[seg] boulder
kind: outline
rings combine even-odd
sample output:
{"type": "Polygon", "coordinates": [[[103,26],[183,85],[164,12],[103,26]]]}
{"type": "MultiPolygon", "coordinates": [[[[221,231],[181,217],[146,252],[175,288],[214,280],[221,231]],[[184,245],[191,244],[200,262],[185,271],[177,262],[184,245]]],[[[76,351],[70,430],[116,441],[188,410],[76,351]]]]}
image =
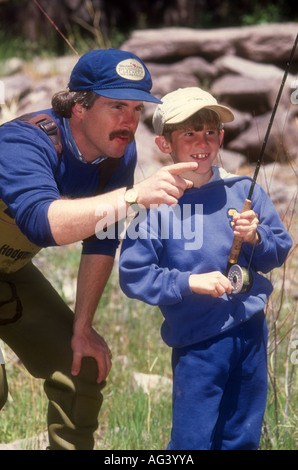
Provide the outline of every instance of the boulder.
{"type": "Polygon", "coordinates": [[[246,59],[233,55],[225,55],[213,61],[213,64],[216,68],[219,74],[225,74],[229,73],[251,78],[266,80],[269,82],[273,79],[277,79],[281,81],[284,72],[281,68],[274,65],[268,64],[262,64],[246,59]]]}
{"type": "MultiPolygon", "coordinates": [[[[287,23],[256,25],[241,27],[220,28],[207,30],[176,27],[141,30],[134,31],[130,38],[122,44],[122,49],[134,52],[146,61],[167,62],[190,56],[201,56],[212,60],[225,55],[237,55],[257,62],[272,63],[285,63],[290,55],[297,32],[297,23],[287,23]]],[[[298,62],[298,52],[294,59],[298,62]]]]}
{"type": "Polygon", "coordinates": [[[166,377],[155,374],[149,374],[137,372],[134,372],[132,378],[133,383],[135,384],[136,388],[143,389],[144,393],[149,395],[152,391],[158,394],[159,397],[162,392],[167,392],[171,393],[172,385],[172,380],[166,377]]]}
{"type": "Polygon", "coordinates": [[[279,82],[275,79],[268,82],[267,79],[247,77],[240,75],[235,75],[227,74],[213,82],[210,88],[210,92],[217,98],[219,102],[224,103],[241,111],[245,112],[249,112],[253,115],[257,115],[264,114],[273,109],[276,99],[279,82]]]}
{"type": "Polygon", "coordinates": [[[234,115],[234,121],[230,122],[224,126],[224,145],[226,146],[229,142],[237,137],[248,128],[252,119],[251,113],[247,112],[242,112],[230,106],[231,109],[234,115]]]}
{"type": "Polygon", "coordinates": [[[5,103],[10,103],[13,101],[17,101],[27,94],[32,90],[33,85],[33,81],[31,77],[24,73],[17,73],[10,76],[1,77],[1,82],[3,86],[5,103]]]}
{"type": "Polygon", "coordinates": [[[226,171],[230,173],[237,174],[239,173],[239,169],[246,163],[246,157],[238,152],[230,151],[226,149],[221,149],[219,152],[218,158],[216,164],[219,166],[223,167],[226,171]]]}
{"type": "MultiPolygon", "coordinates": [[[[298,126],[297,115],[298,111],[293,105],[293,110],[279,108],[276,113],[268,140],[266,146],[264,154],[264,163],[273,162],[290,163],[297,158],[298,149],[297,148],[297,140],[298,126]]],[[[271,117],[271,111],[264,115],[259,116],[252,120],[248,128],[232,141],[227,144],[227,149],[242,153],[247,156],[249,162],[252,163],[258,160],[271,117]]]]}

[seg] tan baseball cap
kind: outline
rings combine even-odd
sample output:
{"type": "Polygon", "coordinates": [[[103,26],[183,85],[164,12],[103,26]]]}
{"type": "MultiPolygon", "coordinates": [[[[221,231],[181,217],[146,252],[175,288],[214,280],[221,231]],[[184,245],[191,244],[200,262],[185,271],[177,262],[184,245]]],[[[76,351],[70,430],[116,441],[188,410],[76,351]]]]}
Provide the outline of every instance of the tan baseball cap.
{"type": "Polygon", "coordinates": [[[160,100],[163,102],[156,107],[153,117],[153,124],[154,130],[157,135],[162,135],[165,124],[176,124],[184,121],[198,111],[204,108],[210,109],[216,112],[219,116],[222,123],[234,121],[234,116],[231,110],[227,107],[218,104],[216,99],[209,93],[197,87],[188,87],[186,88],[181,88],[167,94],[160,100]]]}

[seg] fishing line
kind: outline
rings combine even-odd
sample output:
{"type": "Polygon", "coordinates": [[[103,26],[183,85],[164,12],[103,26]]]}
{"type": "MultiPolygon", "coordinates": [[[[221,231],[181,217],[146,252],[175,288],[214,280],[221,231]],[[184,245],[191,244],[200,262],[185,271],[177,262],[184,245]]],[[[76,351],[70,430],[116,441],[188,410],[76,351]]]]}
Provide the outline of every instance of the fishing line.
{"type": "Polygon", "coordinates": [[[33,1],[35,4],[41,11],[47,19],[61,36],[68,45],[77,56],[79,56],[79,53],[76,51],[67,38],[66,38],[58,27],[41,6],[37,0],[33,0],[33,1]]]}

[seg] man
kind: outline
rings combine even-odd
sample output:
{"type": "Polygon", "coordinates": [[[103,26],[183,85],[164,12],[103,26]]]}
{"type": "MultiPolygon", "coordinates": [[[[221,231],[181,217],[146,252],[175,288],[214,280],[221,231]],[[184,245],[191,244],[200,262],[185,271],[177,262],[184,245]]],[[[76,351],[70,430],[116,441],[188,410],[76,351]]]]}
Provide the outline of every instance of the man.
{"type": "MultiPolygon", "coordinates": [[[[95,234],[96,225],[104,213],[99,209],[107,204],[115,209],[115,220],[120,219],[132,203],[137,202],[148,208],[150,204],[174,204],[191,183],[179,176],[181,172],[192,169],[197,164],[183,164],[164,168],[151,177],[133,186],[133,175],[136,163],[136,147],[134,138],[144,101],[160,102],[149,93],[153,83],[145,64],[132,53],[110,49],[91,51],[82,56],[72,71],[67,90],[56,94],[52,101],[53,108],[35,114],[34,118],[27,116],[5,124],[0,131],[0,338],[13,349],[33,376],[45,379],[45,390],[49,399],[48,422],[50,449],[92,449],[94,445],[93,434],[97,426],[97,417],[102,401],[101,390],[111,367],[111,353],[103,338],[98,335],[92,327],[94,313],[111,272],[118,240],[108,238],[101,240],[95,234]],[[75,315],[32,263],[32,259],[42,247],[68,244],[82,240],[82,253],[78,276],[75,315]]],[[[1,365],[0,383],[1,387],[1,403],[5,402],[7,387],[4,365],[1,365]]]]}

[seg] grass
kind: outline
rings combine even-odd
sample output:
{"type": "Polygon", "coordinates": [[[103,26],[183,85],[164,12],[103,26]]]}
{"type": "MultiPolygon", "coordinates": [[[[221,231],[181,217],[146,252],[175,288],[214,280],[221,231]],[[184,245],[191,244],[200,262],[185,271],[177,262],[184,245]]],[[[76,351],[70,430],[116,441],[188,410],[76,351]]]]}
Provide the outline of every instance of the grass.
{"type": "MultiPolygon", "coordinates": [[[[159,332],[162,320],[161,315],[158,309],[126,298],[119,289],[117,273],[115,269],[108,284],[95,317],[95,327],[107,341],[113,351],[113,365],[104,394],[104,401],[99,418],[99,425],[96,435],[96,448],[112,450],[155,449],[164,449],[169,439],[171,423],[171,385],[146,393],[135,385],[134,376],[136,372],[165,377],[171,380],[170,351],[161,340],[159,332]]],[[[294,250],[284,272],[281,268],[272,274],[274,283],[277,287],[268,304],[267,313],[269,329],[269,361],[268,365],[269,387],[268,399],[261,441],[261,450],[280,450],[297,449],[297,412],[296,407],[298,390],[296,368],[297,360],[296,351],[298,339],[296,326],[297,320],[297,308],[294,297],[289,294],[286,284],[289,272],[295,272],[288,282],[293,282],[297,265],[294,250]]],[[[41,381],[31,377],[24,367],[9,349],[4,345],[4,350],[7,356],[7,372],[10,392],[8,401],[1,413],[0,428],[0,443],[8,443],[18,440],[23,440],[21,445],[27,449],[45,448],[47,444],[36,442],[33,438],[46,432],[46,420],[47,402],[41,381]]],[[[67,303],[73,307],[76,275],[80,254],[79,246],[71,246],[65,249],[44,249],[37,258],[38,264],[55,286],[67,303]]],[[[6,33],[0,32],[0,55],[1,61],[17,55],[29,61],[35,54],[42,55],[38,45],[18,39],[10,40],[6,33]]],[[[80,53],[92,47],[79,34],[75,28],[71,39],[80,53]]],[[[117,31],[114,38],[111,42],[114,48],[123,41],[123,37],[117,31]]],[[[297,229],[297,221],[293,221],[292,230],[297,229]]],[[[251,23],[251,19],[247,18],[247,23],[251,23]]],[[[45,55],[49,55],[48,48],[45,55]]]]}
{"type": "MultiPolygon", "coordinates": [[[[292,297],[288,295],[284,283],[286,279],[287,269],[287,264],[279,272],[279,279],[274,271],[272,275],[272,281],[274,285],[282,283],[281,289],[275,291],[268,302],[267,309],[267,317],[269,333],[268,342],[268,366],[269,390],[266,413],[264,421],[262,439],[262,448],[267,449],[280,449],[278,448],[293,450],[297,447],[298,440],[297,423],[297,412],[296,405],[298,401],[297,373],[296,366],[298,364],[297,347],[297,303],[292,297]]],[[[294,258],[290,257],[288,263],[292,263],[294,258]]],[[[294,268],[291,272],[295,272],[294,268]]]]}
{"type": "Polygon", "coordinates": [[[97,318],[97,327],[107,340],[113,352],[113,366],[109,379],[102,411],[103,418],[100,423],[99,434],[103,436],[98,448],[109,449],[139,450],[146,449],[164,449],[169,438],[171,418],[171,384],[156,391],[146,393],[137,387],[134,378],[134,373],[154,374],[171,379],[170,360],[170,350],[165,346],[160,337],[161,315],[158,309],[127,299],[119,290],[117,274],[113,274],[104,297],[101,313],[97,318]]]}
{"type": "MultiPolygon", "coordinates": [[[[109,281],[95,318],[95,326],[111,347],[113,354],[113,367],[104,394],[104,401],[99,418],[99,426],[96,436],[96,449],[164,449],[168,441],[171,421],[171,385],[159,391],[146,393],[135,385],[134,372],[171,377],[170,362],[170,351],[160,339],[161,316],[159,310],[127,299],[119,289],[116,268],[109,281]]],[[[29,442],[21,444],[28,448],[33,445],[28,439],[46,431],[47,400],[43,391],[43,384],[40,380],[32,378],[18,359],[3,343],[2,347],[7,357],[6,367],[10,394],[9,399],[1,413],[0,430],[0,443],[8,443],[22,439],[29,442]]],[[[80,256],[80,249],[77,245],[66,248],[50,248],[42,251],[37,260],[38,267],[44,271],[65,300],[72,306],[74,302],[74,290],[72,289],[80,256]]]]}
{"type": "MultiPolygon", "coordinates": [[[[170,350],[161,340],[159,331],[162,319],[158,309],[130,299],[126,298],[119,288],[117,271],[115,267],[95,317],[95,327],[105,338],[113,351],[113,365],[104,394],[104,401],[99,418],[99,425],[96,435],[96,449],[111,450],[149,450],[165,449],[169,439],[171,423],[171,387],[170,350]],[[169,385],[147,392],[136,386],[134,376],[136,372],[169,378],[169,385]]],[[[283,283],[288,267],[274,271],[274,282],[278,286],[269,303],[267,312],[269,329],[269,361],[268,365],[269,383],[268,402],[264,422],[261,444],[261,450],[293,450],[297,448],[297,394],[296,359],[294,347],[297,335],[294,325],[296,315],[294,299],[288,294],[283,283]]],[[[5,346],[5,351],[11,357],[7,364],[7,370],[10,394],[9,399],[1,413],[0,430],[0,442],[7,443],[24,438],[24,448],[38,448],[38,445],[29,439],[46,431],[46,415],[47,401],[43,391],[43,384],[30,376],[19,361],[5,346]]],[[[68,286],[73,284],[80,255],[80,249],[77,245],[66,248],[52,248],[42,251],[38,258],[38,265],[48,276],[67,302],[72,306],[74,299],[74,291],[68,286]]]]}

